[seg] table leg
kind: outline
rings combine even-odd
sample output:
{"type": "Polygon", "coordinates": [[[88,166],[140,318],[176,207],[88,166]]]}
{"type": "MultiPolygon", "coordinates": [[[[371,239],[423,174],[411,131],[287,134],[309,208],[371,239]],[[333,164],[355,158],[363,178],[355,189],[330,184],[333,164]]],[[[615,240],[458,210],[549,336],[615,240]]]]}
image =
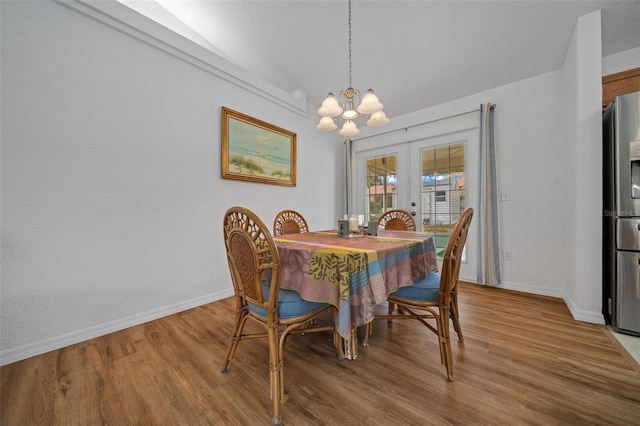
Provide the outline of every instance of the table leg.
{"type": "Polygon", "coordinates": [[[344,354],[346,359],[352,360],[356,360],[358,355],[358,342],[357,327],[352,328],[351,339],[343,339],[344,349],[344,354]]]}

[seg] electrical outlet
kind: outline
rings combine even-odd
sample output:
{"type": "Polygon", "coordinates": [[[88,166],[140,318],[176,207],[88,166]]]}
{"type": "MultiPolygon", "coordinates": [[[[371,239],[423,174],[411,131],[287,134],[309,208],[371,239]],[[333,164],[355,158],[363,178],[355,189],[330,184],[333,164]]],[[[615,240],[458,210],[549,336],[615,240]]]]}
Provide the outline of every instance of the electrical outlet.
{"type": "Polygon", "coordinates": [[[508,192],[500,192],[498,196],[498,200],[501,201],[510,201],[510,193],[508,192]]]}
{"type": "Polygon", "coordinates": [[[504,260],[511,261],[512,259],[512,252],[510,250],[506,250],[503,252],[503,256],[504,260]]]}

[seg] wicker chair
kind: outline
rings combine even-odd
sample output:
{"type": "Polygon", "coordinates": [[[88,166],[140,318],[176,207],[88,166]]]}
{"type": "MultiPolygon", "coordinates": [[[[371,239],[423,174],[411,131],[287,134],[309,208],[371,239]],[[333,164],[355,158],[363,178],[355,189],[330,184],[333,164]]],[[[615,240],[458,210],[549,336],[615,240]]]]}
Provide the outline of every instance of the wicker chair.
{"type": "Polygon", "coordinates": [[[273,227],[273,232],[275,236],[279,236],[285,234],[301,233],[308,232],[309,228],[307,222],[301,214],[294,210],[282,210],[275,216],[273,227]]]}
{"type": "Polygon", "coordinates": [[[270,233],[262,221],[250,210],[240,207],[232,207],[224,214],[223,231],[228,263],[234,288],[236,307],[235,321],[231,340],[221,367],[222,372],[226,372],[240,340],[267,337],[269,345],[270,393],[272,401],[272,425],[280,425],[282,421],[281,412],[281,404],[284,397],[283,350],[286,338],[291,334],[309,333],[323,331],[333,331],[335,344],[340,358],[344,358],[339,335],[335,326],[310,327],[310,323],[326,312],[333,312],[333,324],[337,323],[337,309],[332,305],[303,300],[297,292],[279,288],[279,276],[280,260],[277,248],[270,233]],[[247,334],[242,331],[248,319],[264,326],[264,332],[247,334]]]}
{"type": "Polygon", "coordinates": [[[381,215],[378,221],[378,229],[412,231],[416,231],[416,224],[412,215],[405,210],[390,210],[381,215]]]}
{"type": "MultiPolygon", "coordinates": [[[[443,260],[441,275],[430,271],[424,278],[416,280],[413,285],[400,288],[388,296],[388,302],[397,305],[397,312],[391,312],[387,315],[376,315],[374,319],[414,319],[418,320],[438,336],[440,349],[441,362],[446,368],[446,376],[448,381],[453,381],[453,360],[450,341],[449,326],[449,318],[451,317],[459,341],[463,343],[463,337],[459,322],[457,292],[457,286],[462,253],[473,215],[473,208],[467,208],[462,214],[449,240],[443,260]]],[[[368,345],[368,339],[372,332],[372,323],[368,323],[365,338],[364,345],[368,345]]]]}

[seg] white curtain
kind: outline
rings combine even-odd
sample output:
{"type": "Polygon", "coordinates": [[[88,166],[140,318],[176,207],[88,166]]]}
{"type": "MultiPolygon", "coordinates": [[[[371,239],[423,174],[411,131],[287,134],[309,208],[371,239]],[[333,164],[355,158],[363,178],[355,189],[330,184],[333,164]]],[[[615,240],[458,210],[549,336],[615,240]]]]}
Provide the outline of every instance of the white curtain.
{"type": "Polygon", "coordinates": [[[497,286],[501,284],[500,249],[499,232],[497,179],[494,134],[494,104],[488,103],[480,106],[481,121],[480,128],[479,163],[479,191],[479,201],[478,210],[475,219],[478,226],[478,241],[477,282],[489,286],[497,286]]]}

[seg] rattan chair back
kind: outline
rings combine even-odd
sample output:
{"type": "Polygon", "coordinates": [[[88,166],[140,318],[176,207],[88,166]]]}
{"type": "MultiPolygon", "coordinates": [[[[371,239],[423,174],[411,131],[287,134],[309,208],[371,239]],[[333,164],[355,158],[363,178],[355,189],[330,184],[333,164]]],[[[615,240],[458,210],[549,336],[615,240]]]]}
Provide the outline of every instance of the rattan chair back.
{"type": "Polygon", "coordinates": [[[378,229],[412,231],[417,231],[416,223],[412,215],[406,210],[397,209],[388,211],[381,215],[378,221],[378,229]]]}
{"type": "Polygon", "coordinates": [[[242,207],[235,207],[228,210],[225,216],[223,230],[228,262],[235,293],[245,304],[248,302],[269,310],[275,310],[275,304],[278,299],[279,259],[279,253],[271,235],[262,221],[251,211],[242,207]],[[269,301],[265,299],[263,292],[262,279],[268,279],[271,290],[269,301]]]}
{"type": "Polygon", "coordinates": [[[273,234],[276,236],[287,234],[300,233],[304,233],[310,231],[307,223],[303,216],[298,211],[288,209],[281,211],[275,216],[273,227],[273,234]]]}
{"type": "Polygon", "coordinates": [[[463,251],[473,215],[473,208],[468,208],[463,211],[449,239],[442,262],[441,279],[439,295],[439,305],[449,305],[452,293],[457,291],[457,286],[462,258],[463,251]]]}

